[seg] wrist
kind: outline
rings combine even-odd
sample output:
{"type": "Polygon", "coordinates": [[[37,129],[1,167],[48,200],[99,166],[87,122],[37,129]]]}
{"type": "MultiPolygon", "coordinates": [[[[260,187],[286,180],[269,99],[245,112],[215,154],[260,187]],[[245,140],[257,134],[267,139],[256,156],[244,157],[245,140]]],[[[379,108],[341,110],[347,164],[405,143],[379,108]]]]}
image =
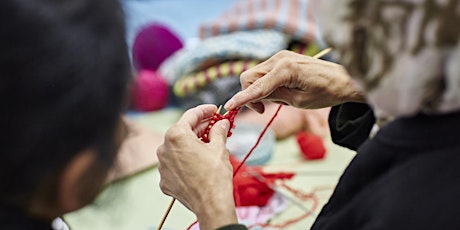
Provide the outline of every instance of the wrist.
{"type": "Polygon", "coordinates": [[[367,103],[366,100],[364,91],[353,81],[351,79],[348,85],[349,85],[350,92],[349,93],[346,100],[343,102],[350,102],[363,103],[367,103]]]}
{"type": "Polygon", "coordinates": [[[339,83],[331,84],[338,87],[332,88],[336,94],[340,104],[350,102],[363,103],[367,103],[366,100],[364,91],[351,77],[344,67],[340,66],[338,71],[336,73],[336,77],[337,78],[333,79],[339,83]]]}
{"type": "Polygon", "coordinates": [[[198,208],[196,209],[195,213],[200,224],[200,229],[207,230],[216,229],[220,227],[233,224],[237,224],[238,222],[236,214],[234,201],[233,198],[233,194],[230,196],[222,194],[217,194],[219,195],[214,196],[200,204],[198,208]]]}

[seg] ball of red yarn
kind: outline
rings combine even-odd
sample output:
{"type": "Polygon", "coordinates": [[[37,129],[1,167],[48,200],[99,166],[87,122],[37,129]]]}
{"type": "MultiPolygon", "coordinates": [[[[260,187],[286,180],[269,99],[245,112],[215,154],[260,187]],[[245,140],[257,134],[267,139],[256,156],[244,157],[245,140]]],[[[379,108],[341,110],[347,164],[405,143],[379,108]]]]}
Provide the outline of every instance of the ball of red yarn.
{"type": "Polygon", "coordinates": [[[142,69],[157,70],[161,63],[179,49],[183,47],[182,43],[176,35],[167,27],[158,23],[154,23],[144,27],[136,36],[134,41],[132,50],[133,62],[134,66],[138,69],[142,69]]]}
{"type": "Polygon", "coordinates": [[[158,73],[154,71],[148,70],[141,70],[138,75],[134,82],[132,90],[132,94],[133,104],[134,108],[141,111],[153,111],[161,109],[165,107],[168,103],[169,93],[169,89],[167,81],[158,73]]]}
{"type": "Polygon", "coordinates": [[[299,131],[296,135],[296,139],[299,146],[301,150],[302,156],[306,159],[321,159],[325,157],[326,150],[323,142],[322,138],[313,134],[303,131],[299,131]]]}
{"type": "MultiPolygon", "coordinates": [[[[234,177],[233,181],[234,193],[235,204],[237,207],[242,206],[265,206],[274,194],[274,190],[269,187],[268,184],[261,181],[256,178],[248,172],[248,167],[250,167],[252,172],[257,173],[261,176],[261,172],[260,168],[243,165],[238,172],[234,177]]],[[[230,161],[232,165],[234,170],[235,170],[240,163],[234,156],[230,155],[230,161]]]]}

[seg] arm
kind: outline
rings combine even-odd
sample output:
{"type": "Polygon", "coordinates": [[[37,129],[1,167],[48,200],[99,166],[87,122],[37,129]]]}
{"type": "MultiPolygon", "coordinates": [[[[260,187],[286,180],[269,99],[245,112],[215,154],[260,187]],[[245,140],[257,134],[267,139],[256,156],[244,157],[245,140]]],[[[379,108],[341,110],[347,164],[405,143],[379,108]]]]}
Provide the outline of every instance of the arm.
{"type": "Polygon", "coordinates": [[[310,109],[315,109],[327,107],[349,102],[356,102],[365,103],[365,99],[361,90],[352,81],[348,73],[343,66],[330,62],[313,58],[288,51],[281,51],[266,61],[244,72],[240,77],[242,87],[242,91],[233,96],[224,106],[227,110],[246,105],[251,108],[260,113],[264,112],[264,107],[261,101],[266,100],[291,105],[299,108],[310,109]]]}
{"type": "Polygon", "coordinates": [[[159,170],[161,177],[160,186],[163,192],[168,195],[174,197],[196,214],[198,220],[200,224],[200,229],[204,230],[217,228],[238,223],[235,210],[235,206],[233,196],[233,189],[232,178],[233,171],[229,161],[229,153],[225,146],[229,128],[229,124],[228,120],[222,120],[216,123],[212,128],[209,135],[210,143],[205,143],[198,139],[204,131],[208,124],[210,118],[213,116],[217,109],[215,105],[202,105],[185,112],[178,122],[174,125],[166,132],[164,144],[159,147],[157,153],[159,160],[159,170]]]}
{"type": "Polygon", "coordinates": [[[242,87],[242,91],[236,94],[226,103],[225,108],[230,109],[245,105],[260,113],[265,109],[261,101],[265,100],[279,102],[301,108],[314,109],[333,106],[329,117],[329,121],[332,138],[335,143],[355,150],[367,138],[375,120],[371,110],[366,104],[363,92],[353,83],[350,76],[343,66],[330,62],[313,58],[288,51],[281,51],[266,61],[243,73],[240,78],[242,87]]]}

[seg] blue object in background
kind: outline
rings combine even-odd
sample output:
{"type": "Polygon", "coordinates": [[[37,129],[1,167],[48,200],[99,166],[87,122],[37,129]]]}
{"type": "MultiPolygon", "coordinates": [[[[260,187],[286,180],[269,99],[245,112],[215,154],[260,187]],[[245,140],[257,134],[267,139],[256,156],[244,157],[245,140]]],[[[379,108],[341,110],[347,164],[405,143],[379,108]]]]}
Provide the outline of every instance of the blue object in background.
{"type": "Polygon", "coordinates": [[[198,30],[201,23],[212,20],[218,17],[237,0],[120,0],[126,16],[127,40],[130,50],[134,39],[139,29],[146,25],[154,22],[161,23],[169,27],[172,31],[176,32],[178,37],[185,43],[190,39],[198,37],[198,30]]]}
{"type": "MultiPolygon", "coordinates": [[[[264,126],[258,124],[244,123],[237,123],[235,129],[232,130],[233,135],[228,138],[226,145],[231,154],[241,161],[248,153],[255,144],[260,135],[264,128],[264,126]]],[[[275,135],[273,131],[269,128],[266,132],[253,152],[246,162],[247,165],[262,165],[268,162],[271,158],[273,154],[276,141],[275,135]]]]}

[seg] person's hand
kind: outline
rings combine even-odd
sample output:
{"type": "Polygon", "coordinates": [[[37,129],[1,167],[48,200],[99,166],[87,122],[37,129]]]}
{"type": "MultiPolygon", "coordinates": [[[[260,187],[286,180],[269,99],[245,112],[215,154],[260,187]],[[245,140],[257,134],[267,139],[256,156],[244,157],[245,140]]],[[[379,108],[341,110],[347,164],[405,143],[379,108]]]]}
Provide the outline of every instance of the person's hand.
{"type": "Polygon", "coordinates": [[[266,61],[242,73],[240,79],[242,87],[242,91],[234,95],[225,105],[225,109],[230,110],[245,105],[260,113],[263,113],[264,107],[261,101],[266,100],[291,105],[299,108],[310,109],[314,109],[327,107],[347,102],[365,102],[363,95],[356,85],[352,82],[350,77],[345,68],[340,65],[330,62],[317,59],[289,51],[280,51],[266,61]]]}
{"type": "Polygon", "coordinates": [[[171,127],[165,134],[165,143],[159,147],[157,153],[160,162],[158,167],[161,177],[160,186],[162,191],[166,194],[176,198],[188,208],[196,214],[200,225],[200,229],[213,229],[230,224],[237,223],[233,193],[232,175],[233,171],[229,159],[229,153],[225,145],[230,124],[228,120],[222,120],[216,123],[212,128],[209,135],[210,143],[203,143],[198,137],[202,135],[210,120],[218,108],[213,105],[201,105],[185,112],[176,124],[171,127]]]}

